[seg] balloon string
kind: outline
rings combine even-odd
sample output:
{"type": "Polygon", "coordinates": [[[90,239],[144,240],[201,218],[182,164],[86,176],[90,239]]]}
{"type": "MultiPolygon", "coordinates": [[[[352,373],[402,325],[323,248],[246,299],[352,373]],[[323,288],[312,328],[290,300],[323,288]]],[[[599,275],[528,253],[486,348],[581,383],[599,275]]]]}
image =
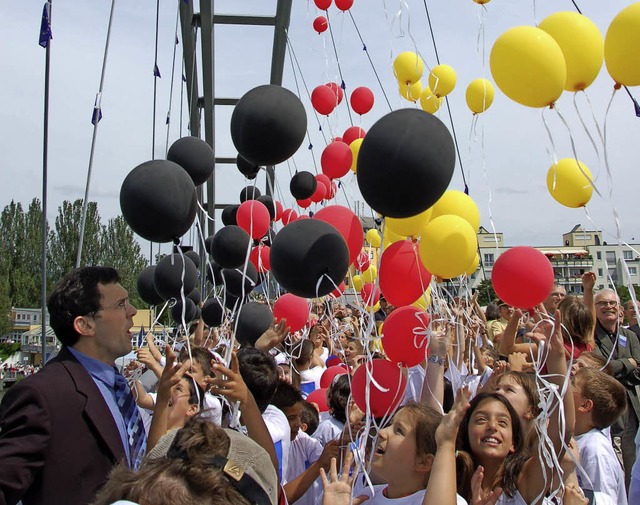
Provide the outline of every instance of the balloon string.
{"type": "Polygon", "coordinates": [[[170,119],[173,102],[173,96],[175,77],[177,47],[179,43],[178,35],[179,17],[180,7],[178,6],[176,13],[176,19],[174,35],[175,39],[173,46],[172,66],[170,84],[170,88],[166,121],[166,129],[165,152],[165,159],[169,148],[170,119]]]}
{"type": "MultiPolygon", "coordinates": [[[[340,87],[346,92],[346,85],[344,79],[336,46],[332,28],[332,23],[328,22],[328,26],[329,31],[332,45],[334,52],[338,71],[341,81],[340,87]]],[[[353,121],[351,113],[351,109],[349,103],[345,96],[345,101],[349,117],[350,125],[353,126],[353,121]]],[[[329,14],[326,10],[326,16],[328,21],[329,21],[329,14]]],[[[337,92],[336,94],[336,101],[337,99],[337,92]]]]}
{"type": "MultiPolygon", "coordinates": [[[[593,137],[589,131],[583,118],[577,103],[577,99],[578,93],[573,93],[573,102],[574,108],[581,124],[598,158],[598,164],[601,160],[600,157],[600,153],[595,141],[593,137]]],[[[596,121],[595,126],[599,133],[599,127],[596,121]]],[[[586,98],[586,92],[582,89],[582,93],[586,98]]],[[[597,181],[597,177],[593,179],[597,181]]],[[[592,114],[593,116],[593,110],[591,110],[592,114]]]]}

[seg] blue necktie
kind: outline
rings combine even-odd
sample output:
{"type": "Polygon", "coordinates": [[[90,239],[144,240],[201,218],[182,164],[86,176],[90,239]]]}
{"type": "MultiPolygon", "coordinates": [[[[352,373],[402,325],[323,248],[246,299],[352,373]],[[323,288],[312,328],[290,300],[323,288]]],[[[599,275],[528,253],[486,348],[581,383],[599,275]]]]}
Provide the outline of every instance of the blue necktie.
{"type": "Polygon", "coordinates": [[[126,428],[129,447],[130,465],[134,470],[138,469],[145,452],[147,443],[145,430],[134,398],[126,379],[120,373],[116,371],[114,388],[116,401],[123,418],[126,428]]]}

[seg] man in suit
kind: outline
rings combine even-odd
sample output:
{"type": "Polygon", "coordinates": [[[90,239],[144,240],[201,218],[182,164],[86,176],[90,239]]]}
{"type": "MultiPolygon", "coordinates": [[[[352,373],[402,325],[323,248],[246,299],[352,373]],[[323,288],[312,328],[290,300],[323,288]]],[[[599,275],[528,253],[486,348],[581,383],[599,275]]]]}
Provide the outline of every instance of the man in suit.
{"type": "Polygon", "coordinates": [[[640,416],[640,403],[635,387],[640,384],[640,343],[635,333],[619,325],[620,303],[619,298],[613,289],[603,289],[595,294],[596,320],[595,337],[597,349],[605,358],[610,359],[609,366],[615,378],[619,380],[625,387],[627,391],[628,406],[627,411],[612,427],[612,437],[620,437],[622,458],[625,469],[626,488],[629,487],[632,467],[635,461],[636,452],[635,437],[638,430],[638,420],[640,416]]]}
{"type": "Polygon", "coordinates": [[[90,503],[115,464],[124,461],[136,468],[144,451],[146,437],[136,408],[131,408],[132,395],[125,380],[114,368],[115,360],[131,351],[131,329],[136,310],[129,302],[127,291],[120,285],[117,270],[107,267],[84,267],[71,272],[56,285],[48,301],[50,323],[63,346],[59,354],[47,363],[40,372],[21,381],[8,390],[0,406],[0,505],[12,505],[21,500],[24,505],[70,505],[90,503]]]}

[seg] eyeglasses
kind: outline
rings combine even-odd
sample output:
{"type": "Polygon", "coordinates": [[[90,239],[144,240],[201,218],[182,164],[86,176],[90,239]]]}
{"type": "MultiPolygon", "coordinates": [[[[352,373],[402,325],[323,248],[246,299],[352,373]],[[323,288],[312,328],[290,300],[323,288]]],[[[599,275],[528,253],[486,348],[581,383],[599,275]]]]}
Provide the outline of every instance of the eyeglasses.
{"type": "Polygon", "coordinates": [[[618,305],[618,302],[614,300],[603,300],[598,302],[595,304],[604,307],[614,307],[618,305]]]}

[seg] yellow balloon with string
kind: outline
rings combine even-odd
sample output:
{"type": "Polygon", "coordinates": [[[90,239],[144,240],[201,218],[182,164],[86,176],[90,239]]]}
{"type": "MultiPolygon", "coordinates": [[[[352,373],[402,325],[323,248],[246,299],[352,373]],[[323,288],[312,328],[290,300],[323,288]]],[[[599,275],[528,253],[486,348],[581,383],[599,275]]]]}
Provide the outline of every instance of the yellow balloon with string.
{"type": "Polygon", "coordinates": [[[424,64],[420,56],[413,52],[407,51],[399,54],[395,59],[393,65],[395,77],[399,82],[412,83],[419,81],[423,74],[424,70],[424,64]]]}
{"type": "Polygon", "coordinates": [[[640,1],[628,6],[618,13],[610,24],[605,37],[604,48],[604,58],[608,72],[617,84],[629,86],[640,85],[640,42],[640,1]]]}
{"type": "Polygon", "coordinates": [[[432,209],[430,208],[414,216],[406,218],[385,218],[386,227],[399,236],[408,237],[418,237],[423,233],[430,219],[431,219],[432,209]]]}
{"type": "Polygon", "coordinates": [[[461,191],[455,190],[447,190],[433,206],[433,212],[431,216],[432,220],[438,217],[446,215],[456,215],[462,218],[470,224],[476,233],[479,229],[480,225],[480,214],[477,206],[470,196],[461,191]]]}
{"type": "Polygon", "coordinates": [[[385,249],[392,244],[401,240],[405,240],[407,237],[399,234],[390,229],[388,226],[385,226],[383,234],[383,240],[385,249]]]}
{"type": "Polygon", "coordinates": [[[368,269],[361,273],[361,277],[363,282],[366,283],[370,283],[374,282],[378,275],[378,271],[376,266],[374,265],[370,265],[368,269]]]}
{"type": "Polygon", "coordinates": [[[561,48],[551,35],[541,29],[529,26],[519,26],[508,30],[498,37],[492,48],[490,56],[490,66],[493,80],[504,94],[517,103],[530,107],[539,108],[550,106],[559,98],[563,91],[566,80],[566,66],[561,48]]]}
{"type": "Polygon", "coordinates": [[[435,114],[439,109],[442,103],[443,99],[436,96],[432,92],[430,87],[424,88],[420,97],[420,104],[422,109],[426,112],[431,114],[435,114]]]}
{"type": "Polygon", "coordinates": [[[572,158],[566,158],[560,160],[549,168],[546,179],[547,187],[552,197],[557,201],[563,205],[570,208],[576,208],[583,207],[588,203],[592,196],[593,190],[591,173],[585,165],[577,160],[572,158]]]}
{"type": "Polygon", "coordinates": [[[423,86],[421,81],[417,81],[414,83],[407,83],[398,81],[399,91],[401,97],[410,102],[415,102],[420,99],[423,90],[423,86]]]}
{"type": "Polygon", "coordinates": [[[483,78],[479,78],[472,81],[467,87],[465,96],[468,107],[475,114],[479,114],[486,111],[492,104],[494,99],[494,88],[492,84],[489,80],[483,78]]]}
{"type": "Polygon", "coordinates": [[[361,145],[364,139],[362,138],[358,138],[353,140],[349,146],[352,154],[352,161],[350,169],[355,173],[357,172],[357,159],[361,145]]]}
{"type": "Polygon", "coordinates": [[[429,286],[421,296],[414,302],[410,305],[422,310],[427,310],[431,303],[431,287],[429,286]]]}
{"type": "Polygon", "coordinates": [[[440,64],[432,69],[429,75],[429,87],[436,96],[440,98],[444,97],[451,93],[455,87],[457,80],[457,76],[455,71],[451,66],[444,64],[440,64]]]}
{"type": "Polygon", "coordinates": [[[601,33],[595,23],[585,16],[576,12],[557,12],[544,19],[538,26],[553,37],[562,50],[566,65],[566,81],[563,89],[572,92],[584,90],[595,80],[602,66],[604,55],[604,41],[601,33]]]}
{"type": "Polygon", "coordinates": [[[372,228],[367,231],[365,235],[365,239],[368,244],[372,247],[377,248],[382,245],[382,239],[378,230],[372,228]]]}
{"type": "Polygon", "coordinates": [[[419,253],[424,266],[432,274],[444,279],[448,279],[457,277],[464,273],[472,262],[477,250],[477,242],[476,233],[472,226],[462,217],[455,215],[444,215],[431,220],[420,240],[419,253]]]}
{"type": "Polygon", "coordinates": [[[354,290],[358,293],[362,290],[364,283],[363,278],[359,275],[354,275],[352,278],[352,283],[354,290]]]}

